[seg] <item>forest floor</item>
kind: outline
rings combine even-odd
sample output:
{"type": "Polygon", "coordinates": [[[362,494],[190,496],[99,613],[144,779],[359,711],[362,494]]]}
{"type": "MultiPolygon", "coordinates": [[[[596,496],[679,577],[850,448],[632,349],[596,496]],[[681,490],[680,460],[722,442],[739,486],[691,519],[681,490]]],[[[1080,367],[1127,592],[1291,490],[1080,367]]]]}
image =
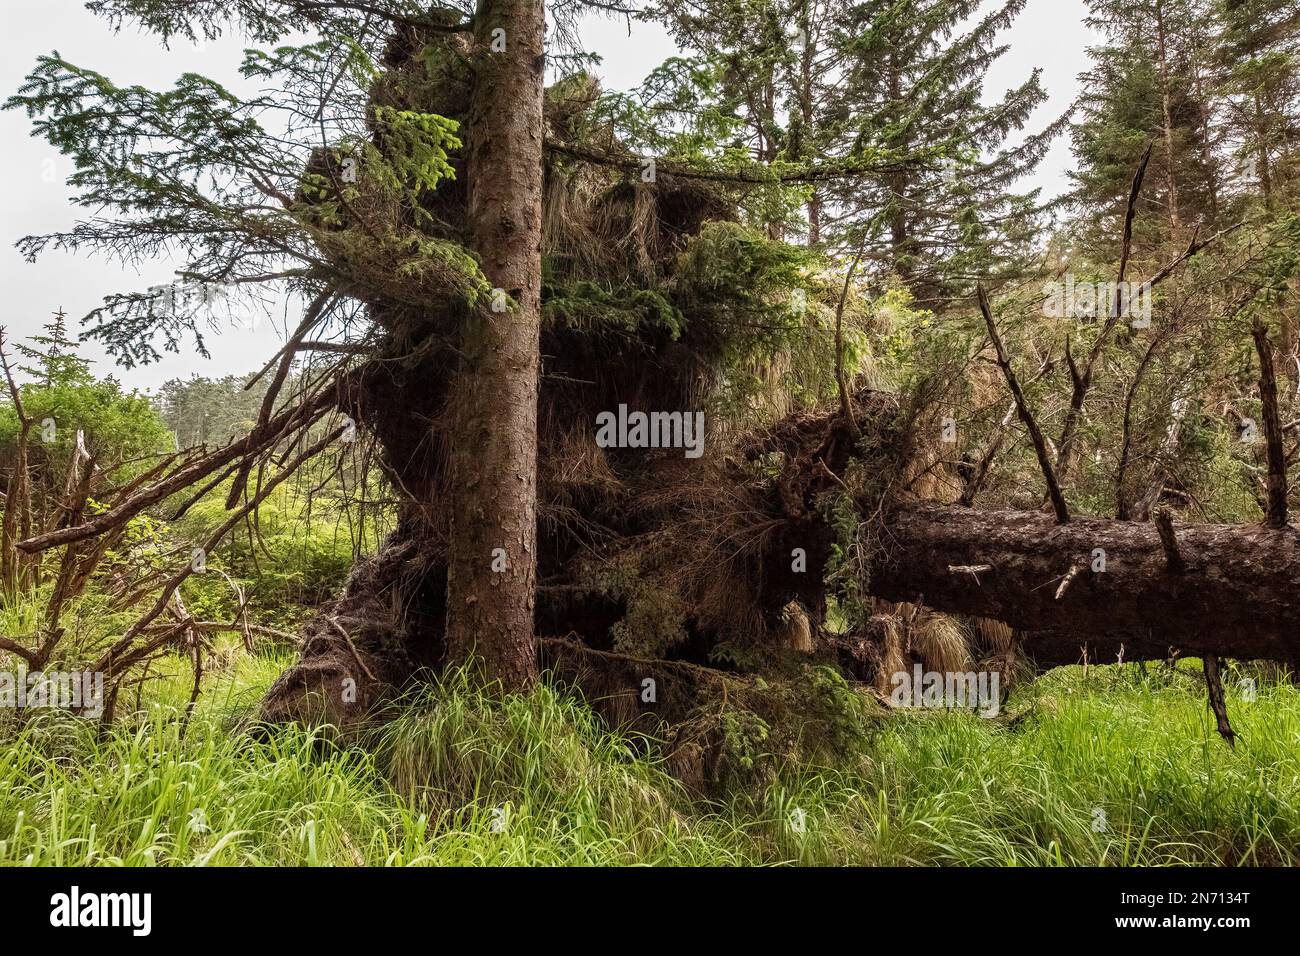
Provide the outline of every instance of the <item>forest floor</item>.
{"type": "Polygon", "coordinates": [[[1300,692],[1287,683],[1262,680],[1253,701],[1229,698],[1230,713],[1240,737],[1234,750],[1216,735],[1196,661],[1143,671],[1132,665],[1060,669],[1014,690],[1000,720],[965,713],[895,713],[874,722],[862,749],[836,766],[786,766],[759,787],[738,787],[709,799],[691,795],[633,741],[608,732],[586,706],[545,684],[528,697],[487,700],[456,679],[429,693],[371,738],[344,746],[292,727],[258,739],[246,731],[259,698],[291,656],[272,651],[233,654],[205,692],[187,728],[179,721],[190,681],[180,660],[172,677],[147,684],[139,711],[100,736],[92,722],[52,713],[0,729],[0,865],[489,865],[754,864],[977,865],[1300,864],[1300,692]]]}

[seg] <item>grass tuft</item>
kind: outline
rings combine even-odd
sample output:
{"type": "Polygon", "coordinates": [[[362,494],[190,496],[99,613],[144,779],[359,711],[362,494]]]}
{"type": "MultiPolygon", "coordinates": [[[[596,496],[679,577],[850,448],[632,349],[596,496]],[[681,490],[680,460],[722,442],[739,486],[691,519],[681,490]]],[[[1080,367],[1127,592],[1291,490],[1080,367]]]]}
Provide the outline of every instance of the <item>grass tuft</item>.
{"type": "Polygon", "coordinates": [[[1239,747],[1230,751],[1216,734],[1191,662],[1147,676],[1131,666],[1060,669],[1016,692],[1004,717],[988,721],[967,713],[903,713],[873,724],[866,747],[832,767],[786,767],[762,793],[738,789],[710,802],[691,796],[634,740],[608,731],[585,705],[544,684],[527,696],[495,697],[478,692],[459,673],[408,698],[397,718],[350,744],[292,726],[256,740],[238,728],[281,661],[255,657],[231,666],[181,734],[184,674],[151,686],[141,711],[101,734],[92,722],[51,712],[0,727],[0,865],[746,865],[750,864],[995,865],[1300,864],[1300,692],[1282,680],[1261,680],[1254,701],[1229,700],[1239,747]]]}

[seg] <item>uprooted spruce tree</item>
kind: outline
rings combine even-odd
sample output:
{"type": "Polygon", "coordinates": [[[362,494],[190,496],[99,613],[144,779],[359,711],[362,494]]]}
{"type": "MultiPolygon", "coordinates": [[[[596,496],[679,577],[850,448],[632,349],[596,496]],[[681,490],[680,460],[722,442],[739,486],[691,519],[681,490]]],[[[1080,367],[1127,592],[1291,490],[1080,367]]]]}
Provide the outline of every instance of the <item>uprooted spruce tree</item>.
{"type": "MultiPolygon", "coordinates": [[[[251,516],[276,483],[326,448],[372,449],[397,503],[396,525],[377,552],[358,559],[338,599],[306,625],[299,662],[273,685],[262,707],[268,720],[357,722],[409,683],[471,660],[482,678],[523,690],[543,666],[619,720],[654,727],[817,660],[858,683],[882,688],[893,670],[984,658],[1055,664],[1202,656],[1213,692],[1219,657],[1295,663],[1300,651],[1300,544],[1288,522],[1287,450],[1270,322],[1295,273],[1296,221],[1277,217],[1141,243],[1132,228],[1148,197],[1146,150],[1110,217],[1115,253],[1095,273],[1156,302],[1145,324],[1122,292],[1085,314],[1041,321],[1043,275],[1020,267],[945,280],[948,308],[922,308],[907,285],[880,280],[872,229],[897,246],[897,211],[854,206],[839,247],[787,241],[789,219],[816,194],[828,219],[855,183],[887,184],[971,150],[963,130],[920,147],[864,140],[834,156],[800,150],[755,159],[726,117],[649,135],[655,104],[607,94],[576,68],[545,86],[542,2],[485,0],[473,11],[402,2],[94,0],[103,15],[178,39],[240,28],[255,42],[243,71],[263,92],[246,100],[194,73],[164,92],[125,86],[50,54],[12,100],[74,164],[79,203],[99,212],[67,233],[24,240],[24,251],[93,248],[130,258],[169,253],[186,261],[174,286],[115,295],[88,318],[89,329],[129,366],[196,338],[214,299],[270,284],[305,304],[299,325],[257,377],[271,383],[255,426],[225,446],[183,449],[131,483],[115,483],[78,458],[59,521],[24,538],[5,524],[6,567],[52,560],[59,579],[78,580],[129,522],[153,508],[222,489],[230,516],[201,546],[210,548],[251,516]],[[1154,370],[1247,403],[1260,425],[1240,482],[1261,502],[1258,520],[1217,524],[1193,509],[1197,476],[1179,469],[1179,436],[1213,429],[1222,410],[1152,389],[1154,370]],[[946,616],[970,641],[937,648],[918,621],[946,616]],[[1171,357],[1177,343],[1221,356],[1182,370],[1171,357]]],[[[194,567],[183,561],[152,591],[140,620],[92,662],[115,689],[134,668],[187,639],[174,597],[194,567]]],[[[571,26],[578,7],[558,7],[553,67],[574,63],[571,26]]],[[[690,97],[728,99],[728,72],[697,71],[690,97]]],[[[40,634],[4,646],[39,668],[57,643],[40,634]]]]}

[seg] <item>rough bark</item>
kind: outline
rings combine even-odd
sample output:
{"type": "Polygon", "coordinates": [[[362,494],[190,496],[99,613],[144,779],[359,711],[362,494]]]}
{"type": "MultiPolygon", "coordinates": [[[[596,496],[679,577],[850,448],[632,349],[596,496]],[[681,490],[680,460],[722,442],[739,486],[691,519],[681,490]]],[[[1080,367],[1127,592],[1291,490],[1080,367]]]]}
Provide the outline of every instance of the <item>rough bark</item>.
{"type": "Polygon", "coordinates": [[[480,660],[484,675],[514,689],[529,685],[536,673],[533,628],[536,550],[537,434],[541,265],[543,52],[544,16],[542,0],[482,0],[475,18],[476,74],[469,128],[468,184],[470,241],[490,282],[510,298],[511,307],[502,313],[480,308],[470,319],[462,343],[463,361],[453,389],[454,408],[450,439],[451,484],[447,639],[449,660],[480,660]]]}
{"type": "Polygon", "coordinates": [[[1039,512],[979,512],[921,503],[894,506],[887,518],[889,548],[873,570],[869,589],[880,598],[924,604],[936,610],[995,618],[1023,631],[1067,632],[1074,647],[1095,638],[1141,645],[1141,657],[1163,657],[1171,645],[1185,654],[1211,653],[1242,659],[1293,660],[1300,649],[1300,538],[1293,529],[1214,524],[1185,525],[1176,529],[1182,572],[1170,571],[1158,528],[1153,524],[1077,518],[1063,526],[1039,512]],[[1105,571],[1092,571],[1094,549],[1105,550],[1105,571]],[[974,576],[949,569],[989,564],[990,569],[974,576]],[[1075,568],[1082,569],[1058,597],[1061,582],[1075,568]]]}
{"type": "Polygon", "coordinates": [[[1263,323],[1256,319],[1252,332],[1260,364],[1260,376],[1258,384],[1262,407],[1268,469],[1267,482],[1267,522],[1271,528],[1283,528],[1287,526],[1288,515],[1286,463],[1281,422],[1278,407],[1277,387],[1272,354],[1272,346],[1263,323]]]}
{"type": "Polygon", "coordinates": [[[1220,675],[1218,657],[1213,654],[1205,654],[1203,662],[1203,669],[1207,685],[1209,706],[1216,718],[1217,730],[1230,746],[1235,746],[1236,735],[1231,726],[1226,707],[1225,697],[1220,675]]]}

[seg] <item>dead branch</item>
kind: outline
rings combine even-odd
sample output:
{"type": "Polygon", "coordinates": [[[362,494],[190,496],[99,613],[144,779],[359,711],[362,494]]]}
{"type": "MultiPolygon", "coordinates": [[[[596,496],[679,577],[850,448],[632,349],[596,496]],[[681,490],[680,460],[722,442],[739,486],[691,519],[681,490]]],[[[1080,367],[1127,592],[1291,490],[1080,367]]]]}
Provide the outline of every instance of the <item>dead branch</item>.
{"type": "MultiPolygon", "coordinates": [[[[45,628],[48,635],[37,653],[38,663],[43,666],[55,649],[63,633],[60,623],[62,607],[71,594],[72,586],[77,577],[79,562],[79,547],[74,544],[66,548],[62,557],[54,588],[47,606],[45,628]]],[[[90,489],[95,467],[93,458],[86,452],[82,434],[79,430],[67,478],[68,498],[63,507],[63,514],[70,523],[80,519],[90,495],[90,489]]]]}
{"type": "MultiPolygon", "coordinates": [[[[268,480],[258,494],[232,515],[209,535],[202,547],[205,552],[211,552],[232,528],[267,497],[283,481],[301,466],[338,438],[348,426],[340,426],[306,449],[268,480]]],[[[92,669],[109,673],[115,664],[120,668],[136,659],[137,651],[120,661],[115,659],[130,647],[135,638],[165,610],[172,595],[195,570],[192,561],[171,577],[149,611],[127,630],[126,634],[103,653],[92,669]]]]}
{"type": "Polygon", "coordinates": [[[283,434],[307,428],[317,420],[336,397],[332,389],[325,388],[301,403],[282,412],[271,421],[273,425],[261,434],[253,432],[206,456],[179,469],[164,479],[127,497],[111,508],[78,525],[49,532],[18,542],[18,549],[31,554],[98,535],[132,518],[146,508],[191,485],[217,470],[244,456],[257,454],[276,443],[283,434]]]}
{"type": "Polygon", "coordinates": [[[295,350],[299,352],[308,351],[313,351],[347,355],[357,355],[366,354],[371,350],[361,343],[349,342],[303,341],[296,346],[295,350]]]}
{"type": "Polygon", "coordinates": [[[343,639],[364,675],[373,683],[378,680],[365,663],[358,649],[345,628],[333,617],[327,617],[326,620],[343,639]]]}
{"type": "Polygon", "coordinates": [[[836,309],[835,332],[835,370],[842,416],[856,438],[861,438],[861,431],[853,415],[843,365],[843,340],[842,329],[843,315],[853,276],[857,269],[862,257],[861,247],[846,274],[836,309]]]}
{"type": "Polygon", "coordinates": [[[1063,577],[1054,595],[1054,600],[1059,601],[1069,588],[1076,578],[1083,571],[1083,565],[1079,564],[1072,567],[1063,577]]]}
{"type": "Polygon", "coordinates": [[[1140,361],[1126,394],[1122,426],[1122,438],[1120,455],[1115,477],[1116,517],[1121,520],[1127,520],[1129,513],[1124,486],[1133,443],[1132,430],[1132,411],[1137,392],[1164,337],[1159,334],[1152,338],[1140,361]]]}
{"type": "Polygon", "coordinates": [[[36,666],[36,657],[35,652],[12,639],[7,637],[0,636],[0,651],[5,651],[14,655],[22,659],[32,667],[36,666]]]}
{"type": "MultiPolygon", "coordinates": [[[[282,350],[278,367],[263,397],[253,433],[259,436],[267,429],[276,400],[293,364],[296,352],[295,347],[317,323],[326,308],[336,296],[331,287],[319,292],[309,305],[299,325],[282,350]]],[[[243,493],[253,462],[252,457],[243,459],[239,466],[226,501],[226,509],[232,509],[243,493]]],[[[251,387],[256,377],[244,387],[251,387]]]]}
{"type": "Polygon", "coordinates": [[[173,522],[178,521],[196,504],[201,500],[211,491],[232,475],[241,466],[236,463],[219,472],[183,502],[172,515],[171,519],[173,522]]]}
{"type": "Polygon", "coordinates": [[[1252,333],[1260,364],[1259,391],[1263,409],[1263,423],[1267,449],[1268,472],[1267,481],[1267,523],[1271,528],[1285,528],[1288,520],[1286,459],[1283,447],[1283,433],[1278,408],[1277,389],[1271,347],[1265,325],[1257,318],[1252,324],[1252,333]]]}
{"type": "Polygon", "coordinates": [[[30,486],[28,471],[28,445],[31,422],[27,416],[4,349],[4,329],[0,326],[0,360],[19,424],[15,460],[7,486],[4,513],[0,526],[0,583],[6,596],[13,598],[27,582],[32,561],[19,552],[16,542],[20,532],[24,538],[30,533],[31,515],[30,486]]]}
{"type": "Polygon", "coordinates": [[[1166,556],[1168,570],[1172,573],[1181,573],[1186,569],[1186,565],[1180,553],[1170,511],[1166,508],[1160,507],[1155,510],[1153,516],[1166,556]]]}
{"type": "Polygon", "coordinates": [[[238,621],[229,623],[212,621],[195,621],[193,626],[198,629],[206,631],[215,631],[244,632],[265,635],[296,644],[301,640],[300,636],[278,629],[249,622],[238,621]]]}
{"type": "Polygon", "coordinates": [[[1091,386],[1096,364],[1110,335],[1123,313],[1121,305],[1122,291],[1131,252],[1132,229],[1136,207],[1154,143],[1150,142],[1143,154],[1132,180],[1126,208],[1115,301],[1090,350],[1082,370],[1077,367],[1067,341],[1067,357],[1072,379],[1072,391],[1071,400],[1057,445],[1057,472],[1062,480],[1067,479],[1074,461],[1074,440],[1086,396],[1091,386]]]}
{"type": "Polygon", "coordinates": [[[1209,706],[1215,715],[1217,730],[1230,746],[1235,748],[1235,733],[1230,724],[1226,708],[1226,702],[1220,676],[1218,656],[1213,654],[1205,654],[1203,658],[1203,667],[1207,688],[1209,706]]]}
{"type": "Polygon", "coordinates": [[[1182,254],[1158,271],[1142,285],[1149,290],[1160,284],[1177,270],[1183,264],[1220,239],[1243,227],[1247,221],[1243,220],[1222,229],[1203,240],[1194,237],[1182,254]]]}
{"type": "Polygon", "coordinates": [[[1132,234],[1137,202],[1154,144],[1152,140],[1147,146],[1132,179],[1126,209],[1122,238],[1121,256],[1117,276],[1117,290],[1111,318],[1118,319],[1123,313],[1122,290],[1131,253],[1132,234]]]}
{"type": "MultiPolygon", "coordinates": [[[[852,164],[838,163],[817,164],[801,169],[778,173],[765,166],[753,171],[744,170],[718,171],[699,169],[688,164],[656,160],[658,171],[680,178],[743,185],[758,185],[780,183],[818,182],[854,176],[867,172],[882,172],[899,166],[903,161],[902,157],[894,162],[856,163],[852,164]]],[[[632,171],[640,171],[645,161],[635,156],[617,156],[551,140],[543,144],[546,150],[585,162],[632,171]]]]}
{"type": "MultiPolygon", "coordinates": [[[[995,429],[978,462],[968,473],[963,475],[963,488],[958,503],[966,507],[972,506],[975,498],[982,489],[992,464],[1005,442],[1008,427],[1016,417],[1017,405],[1014,400],[1009,405],[1000,423],[995,429]]],[[[1041,378],[1051,370],[1054,364],[1050,352],[1044,359],[1036,374],[1024,383],[1026,387],[1041,378]]]]}
{"type": "Polygon", "coordinates": [[[1012,369],[1008,355],[999,335],[983,284],[978,284],[977,289],[977,298],[997,355],[997,359],[1014,399],[1020,417],[1030,434],[1059,524],[1066,524],[1069,520],[1069,512],[1048,455],[1045,440],[1028,406],[1021,388],[1012,369]]]}

